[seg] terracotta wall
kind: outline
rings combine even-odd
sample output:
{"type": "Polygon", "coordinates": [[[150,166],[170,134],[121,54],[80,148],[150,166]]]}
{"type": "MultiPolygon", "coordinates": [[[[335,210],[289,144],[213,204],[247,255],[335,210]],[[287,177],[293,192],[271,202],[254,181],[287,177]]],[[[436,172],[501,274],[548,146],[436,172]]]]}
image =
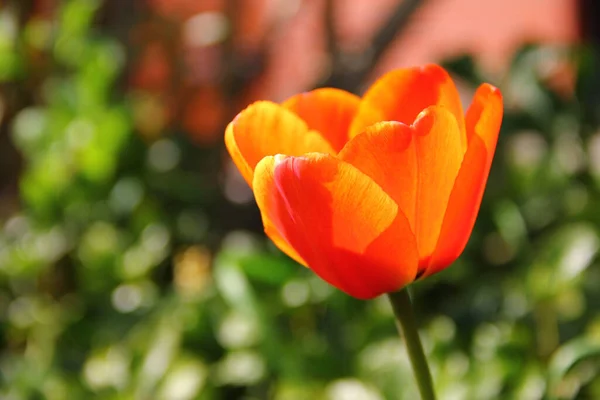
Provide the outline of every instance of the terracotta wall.
{"type": "MultiPolygon", "coordinates": [[[[376,75],[395,67],[420,64],[467,52],[476,54],[485,68],[495,71],[501,70],[508,62],[513,52],[524,42],[535,41],[546,43],[568,43],[578,40],[579,31],[577,0],[426,0],[424,6],[419,9],[403,35],[395,40],[376,71],[376,75]]],[[[323,0],[303,0],[296,13],[289,17],[284,29],[279,30],[272,39],[277,50],[272,52],[269,79],[262,82],[275,99],[280,99],[300,90],[316,78],[322,68],[326,68],[328,60],[324,56],[323,0]],[[294,82],[286,82],[286,77],[295,76],[294,82]]],[[[369,39],[381,24],[398,5],[399,0],[336,0],[336,33],[342,47],[348,51],[358,50],[368,45],[369,39]]]]}

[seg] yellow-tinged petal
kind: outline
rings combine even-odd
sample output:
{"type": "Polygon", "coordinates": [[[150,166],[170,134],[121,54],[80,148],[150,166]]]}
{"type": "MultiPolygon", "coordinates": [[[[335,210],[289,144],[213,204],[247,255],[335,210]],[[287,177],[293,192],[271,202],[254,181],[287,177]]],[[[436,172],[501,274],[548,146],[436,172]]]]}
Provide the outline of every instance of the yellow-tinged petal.
{"type": "Polygon", "coordinates": [[[358,108],[360,101],[359,97],[343,90],[331,88],[323,88],[296,95],[285,101],[282,105],[295,113],[305,121],[309,129],[318,131],[328,142],[337,153],[346,143],[349,139],[349,128],[358,108]]]}
{"type": "Polygon", "coordinates": [[[469,143],[474,134],[478,136],[482,139],[489,154],[487,159],[490,164],[493,158],[494,153],[503,116],[503,100],[501,92],[495,87],[489,84],[482,84],[477,90],[474,96],[472,103],[468,109],[466,115],[466,129],[469,143]]]}
{"type": "Polygon", "coordinates": [[[257,165],[255,178],[253,183],[256,199],[263,216],[267,217],[287,241],[319,276],[336,287],[357,298],[371,298],[381,294],[399,289],[415,278],[418,261],[415,239],[407,220],[394,201],[373,181],[354,167],[332,156],[323,154],[308,154],[302,157],[267,157],[257,165]]]}
{"type": "Polygon", "coordinates": [[[468,149],[450,198],[444,219],[438,243],[429,267],[425,272],[425,277],[448,267],[462,252],[468,241],[476,219],[485,188],[495,150],[502,119],[503,111],[502,96],[499,90],[488,84],[484,84],[477,90],[472,104],[467,112],[466,121],[466,127],[469,138],[468,149]]]}
{"type": "Polygon", "coordinates": [[[352,139],[340,152],[338,157],[351,164],[370,177],[395,201],[406,216],[414,233],[416,215],[415,210],[417,194],[417,181],[418,177],[417,164],[417,155],[414,137],[415,133],[412,127],[398,122],[382,122],[371,126],[363,133],[352,139]]]}
{"type": "Polygon", "coordinates": [[[278,154],[299,155],[309,152],[319,152],[330,153],[334,151],[329,144],[318,132],[309,130],[305,122],[295,114],[280,105],[265,101],[260,101],[251,105],[244,110],[228,125],[225,135],[226,146],[234,162],[249,185],[252,185],[253,173],[256,164],[265,156],[278,154]]]}
{"type": "MultiPolygon", "coordinates": [[[[251,105],[240,113],[228,126],[225,135],[225,143],[234,162],[249,185],[252,186],[255,165],[265,156],[281,153],[297,155],[312,151],[332,152],[331,146],[316,131],[310,131],[305,122],[296,115],[283,107],[271,102],[261,101],[251,105]]],[[[280,249],[299,263],[306,265],[304,261],[286,241],[267,218],[263,218],[266,233],[280,249]]]]}
{"type": "Polygon", "coordinates": [[[464,155],[460,138],[458,125],[452,113],[443,107],[435,106],[422,111],[412,127],[399,123],[390,122],[373,125],[367,131],[351,140],[339,154],[340,158],[353,165],[370,177],[393,198],[407,217],[417,240],[421,270],[427,265],[436,245],[449,198],[464,155]]]}
{"type": "Polygon", "coordinates": [[[307,267],[307,264],[291,245],[286,240],[279,231],[277,227],[273,224],[267,216],[263,214],[262,216],[265,234],[268,236],[279,249],[291,258],[303,266],[307,267]]]}
{"type": "Polygon", "coordinates": [[[464,116],[459,94],[451,78],[443,68],[437,65],[425,65],[427,66],[394,70],[384,75],[371,86],[363,97],[358,111],[350,129],[350,137],[354,137],[365,130],[368,126],[381,121],[398,121],[408,125],[412,124],[420,112],[430,106],[438,105],[447,108],[455,117],[459,127],[459,133],[464,153],[467,143],[464,125],[464,116]]]}
{"type": "Polygon", "coordinates": [[[464,152],[461,143],[457,122],[453,115],[446,109],[441,107],[432,107],[420,114],[415,123],[418,172],[418,182],[416,212],[416,233],[422,268],[425,259],[431,256],[435,248],[450,195],[464,156],[464,152]]]}

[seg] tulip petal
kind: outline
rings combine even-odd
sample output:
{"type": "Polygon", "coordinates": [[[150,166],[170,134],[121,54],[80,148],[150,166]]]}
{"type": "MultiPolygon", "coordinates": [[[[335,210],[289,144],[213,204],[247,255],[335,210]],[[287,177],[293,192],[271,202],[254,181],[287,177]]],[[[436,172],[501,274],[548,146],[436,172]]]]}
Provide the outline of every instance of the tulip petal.
{"type": "Polygon", "coordinates": [[[409,125],[413,123],[420,112],[430,106],[437,105],[445,107],[454,115],[458,123],[460,136],[464,152],[467,143],[464,125],[463,110],[458,92],[451,78],[443,68],[437,65],[428,65],[426,66],[395,70],[386,74],[374,83],[364,95],[355,118],[350,129],[350,137],[354,137],[363,131],[369,126],[380,121],[397,121],[409,125]]]}
{"type": "Polygon", "coordinates": [[[372,180],[352,166],[332,156],[323,154],[308,154],[302,157],[267,157],[258,164],[253,184],[256,199],[262,214],[268,218],[287,241],[320,277],[354,297],[366,299],[399,289],[415,278],[418,260],[415,240],[407,220],[393,200],[372,180]]]}
{"type": "Polygon", "coordinates": [[[345,145],[349,138],[349,128],[358,108],[360,101],[359,97],[343,90],[331,88],[321,88],[309,92],[296,95],[285,101],[282,105],[295,113],[307,123],[309,129],[317,131],[325,138],[336,152],[338,151],[345,145]]]}
{"type": "MultiPolygon", "coordinates": [[[[225,135],[225,143],[234,162],[248,184],[252,186],[253,175],[255,166],[263,157],[280,153],[292,155],[298,155],[311,151],[334,152],[326,140],[322,138],[318,132],[310,131],[305,122],[296,115],[283,107],[274,103],[262,101],[251,105],[239,114],[234,121],[228,125],[225,135]]],[[[306,263],[286,241],[268,219],[264,219],[265,231],[277,246],[289,256],[301,264],[306,265],[306,263]]]]}
{"type": "Polygon", "coordinates": [[[484,84],[477,90],[472,104],[466,114],[466,127],[469,138],[468,149],[450,198],[438,243],[430,264],[424,275],[427,276],[440,271],[450,265],[463,251],[467,243],[474,225],[484,192],[495,150],[503,113],[502,96],[499,90],[488,84],[484,84]]]}
{"type": "Polygon", "coordinates": [[[421,269],[427,265],[436,245],[451,192],[464,155],[461,144],[458,125],[453,115],[446,108],[434,106],[428,108],[420,114],[412,127],[403,124],[391,122],[376,124],[350,141],[339,154],[340,158],[353,165],[370,177],[392,197],[407,217],[417,240],[421,269]]]}
{"type": "Polygon", "coordinates": [[[339,158],[351,164],[370,177],[395,201],[406,216],[413,231],[415,227],[415,209],[416,205],[418,176],[417,165],[417,155],[414,137],[415,133],[412,127],[398,122],[381,122],[367,128],[365,132],[352,139],[338,154],[339,158]]]}
{"type": "Polygon", "coordinates": [[[310,130],[302,119],[292,112],[277,104],[265,101],[260,101],[251,105],[244,110],[228,125],[225,135],[226,146],[234,162],[248,184],[252,186],[253,172],[256,165],[264,156],[279,154],[300,155],[309,152],[317,152],[330,153],[334,151],[327,142],[318,132],[310,130]]]}
{"type": "Polygon", "coordinates": [[[262,216],[263,220],[264,229],[265,233],[281,251],[298,263],[306,267],[307,267],[307,264],[297,252],[287,241],[282,235],[274,224],[270,220],[270,219],[263,214],[262,216]]]}

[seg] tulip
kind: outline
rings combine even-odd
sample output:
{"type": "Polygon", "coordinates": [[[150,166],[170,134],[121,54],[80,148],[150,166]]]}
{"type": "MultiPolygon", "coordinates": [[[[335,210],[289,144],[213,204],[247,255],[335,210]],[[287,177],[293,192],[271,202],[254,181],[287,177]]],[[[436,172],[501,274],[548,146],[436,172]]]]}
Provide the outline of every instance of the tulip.
{"type": "Polygon", "coordinates": [[[225,142],[232,159],[252,189],[261,214],[266,234],[282,251],[301,264],[310,268],[325,281],[356,298],[367,299],[398,290],[417,279],[439,272],[454,262],[465,248],[476,219],[494,154],[503,113],[502,98],[499,90],[488,84],[479,86],[468,110],[464,113],[456,87],[447,72],[439,66],[429,65],[424,67],[394,70],[383,76],[370,87],[362,98],[338,89],[324,88],[297,95],[281,104],[263,101],[254,103],[240,113],[226,128],[225,142]]]}

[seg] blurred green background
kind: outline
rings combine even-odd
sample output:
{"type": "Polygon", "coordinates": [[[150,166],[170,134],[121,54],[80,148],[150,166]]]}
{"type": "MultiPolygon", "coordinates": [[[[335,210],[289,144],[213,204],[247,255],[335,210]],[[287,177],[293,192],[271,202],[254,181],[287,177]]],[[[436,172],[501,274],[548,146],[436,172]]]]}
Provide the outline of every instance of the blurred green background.
{"type": "MultiPolygon", "coordinates": [[[[410,36],[418,33],[419,6],[430,7],[437,1],[381,1],[368,38],[343,1],[81,0],[4,0],[0,8],[0,399],[37,399],[270,399],[365,400],[418,398],[408,360],[385,297],[367,302],[350,299],[280,253],[263,235],[260,218],[251,193],[227,157],[222,140],[225,125],[248,103],[261,97],[279,101],[296,91],[327,85],[360,93],[382,70],[412,62],[402,48],[386,58],[395,43],[417,43],[410,36]],[[301,51],[292,50],[300,42],[310,44],[301,51]]],[[[587,19],[576,19],[577,44],[527,43],[527,36],[509,54],[492,52],[486,65],[485,55],[445,57],[444,64],[457,79],[466,106],[476,85],[486,80],[502,88],[506,112],[495,160],[478,221],[465,253],[451,268],[412,287],[419,321],[440,399],[600,399],[600,138],[600,62],[594,46],[594,4],[566,2],[587,19]]],[[[561,20],[550,22],[560,28],[569,24],[561,20]]]]}

